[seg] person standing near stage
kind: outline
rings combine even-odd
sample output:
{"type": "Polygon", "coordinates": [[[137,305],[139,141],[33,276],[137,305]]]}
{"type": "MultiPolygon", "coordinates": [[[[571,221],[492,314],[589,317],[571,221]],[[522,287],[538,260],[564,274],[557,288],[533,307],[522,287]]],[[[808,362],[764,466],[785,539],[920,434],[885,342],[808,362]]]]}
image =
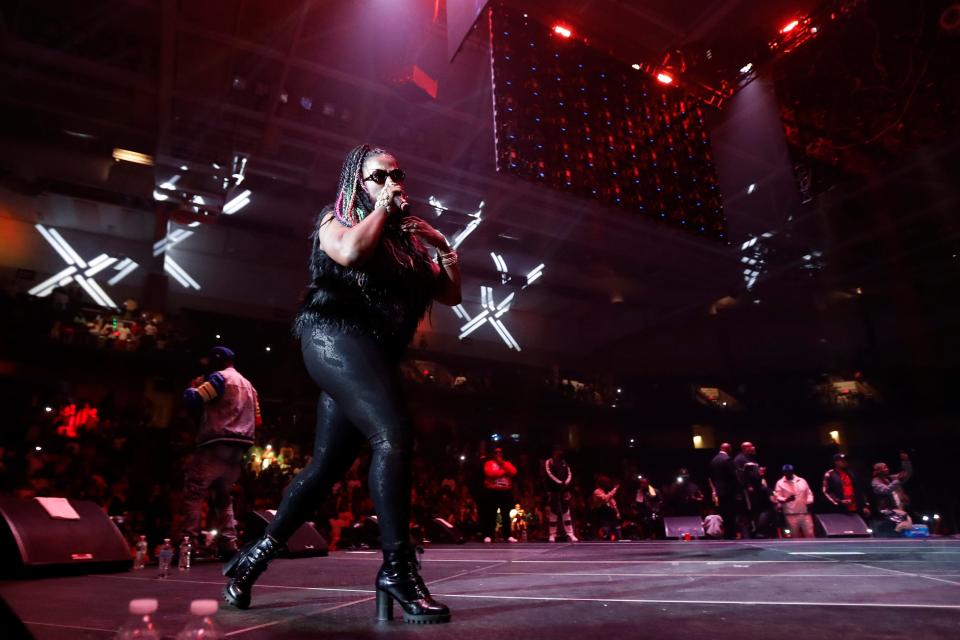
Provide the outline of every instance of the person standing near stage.
{"type": "Polygon", "coordinates": [[[896,474],[891,474],[888,465],[883,462],[874,463],[871,487],[874,495],[876,508],[879,514],[894,526],[895,531],[899,533],[913,526],[913,522],[907,510],[909,503],[909,498],[902,486],[912,477],[912,463],[907,452],[901,452],[900,456],[901,464],[901,471],[896,474]]]}
{"type": "Polygon", "coordinates": [[[237,551],[237,532],[230,490],[240,477],[245,452],[254,442],[255,428],[262,424],[257,392],[251,383],[234,368],[235,354],[227,347],[217,346],[202,361],[211,371],[208,375],[198,378],[183,394],[184,403],[193,410],[202,412],[201,426],[197,438],[197,447],[187,463],[182,507],[183,523],[183,535],[190,538],[194,549],[199,549],[202,524],[202,507],[208,495],[212,494],[211,511],[216,519],[216,528],[219,533],[219,554],[229,554],[237,551]]]}
{"type": "Polygon", "coordinates": [[[562,518],[565,534],[569,542],[578,542],[575,534],[570,511],[572,474],[572,470],[563,457],[563,450],[559,447],[554,447],[551,457],[543,462],[543,480],[546,490],[546,504],[549,530],[548,541],[555,542],[556,538],[558,519],[562,518]]]}
{"type": "Polygon", "coordinates": [[[481,532],[484,534],[484,543],[490,543],[495,539],[497,510],[501,515],[501,534],[504,540],[512,543],[518,541],[511,534],[510,518],[509,514],[514,504],[513,479],[517,473],[517,469],[512,463],[505,459],[502,447],[496,445],[493,457],[486,461],[483,468],[484,479],[483,486],[483,498],[478,505],[482,504],[479,516],[481,532]]]}
{"type": "Polygon", "coordinates": [[[830,504],[834,512],[846,514],[858,514],[867,519],[870,515],[870,503],[862,491],[856,478],[849,469],[846,454],[838,453],[833,456],[834,468],[827,471],[824,475],[822,482],[822,493],[830,504]]]}
{"type": "Polygon", "coordinates": [[[723,522],[724,539],[735,539],[737,530],[736,523],[738,502],[743,500],[740,494],[736,467],[731,453],[732,447],[730,443],[722,443],[718,452],[711,461],[709,480],[712,492],[713,501],[723,522]]]}
{"type": "Polygon", "coordinates": [[[770,503],[763,504],[760,496],[762,481],[756,456],[756,448],[750,441],[741,443],[741,452],[733,459],[742,498],[741,510],[738,515],[743,521],[742,532],[744,537],[758,535],[758,516],[770,503]]]}
{"type": "Polygon", "coordinates": [[[702,516],[704,497],[702,492],[698,485],[691,480],[689,472],[686,468],[680,468],[674,482],[664,485],[662,492],[664,499],[664,512],[670,516],[702,516]]]}
{"type": "Polygon", "coordinates": [[[461,300],[458,256],[440,233],[423,220],[405,214],[404,174],[393,154],[364,144],[351,150],[342,165],[335,203],[322,210],[313,238],[310,268],[312,279],[294,325],[307,371],[320,389],[314,450],[311,462],[294,478],[264,536],[226,565],[225,574],[231,578],[223,593],[228,603],[243,609],[249,606],[252,586],[284,544],[321,503],[336,482],[354,462],[365,440],[371,447],[369,488],[380,526],[384,559],[375,581],[377,619],[391,619],[394,601],[402,606],[405,621],[420,623],[449,622],[450,610],[432,598],[419,573],[419,563],[410,540],[412,426],[400,385],[399,361],[431,301],[455,306],[461,300]],[[432,259],[428,246],[436,250],[436,260],[432,259]]]}
{"type": "Polygon", "coordinates": [[[781,508],[787,526],[796,537],[811,538],[815,537],[813,519],[809,512],[809,508],[814,500],[813,493],[805,480],[794,473],[794,467],[786,463],[782,468],[784,476],[776,482],[773,497],[774,502],[781,508]]]}
{"type": "Polygon", "coordinates": [[[662,530],[662,515],[663,499],[662,494],[651,485],[647,477],[641,476],[638,481],[638,485],[634,500],[634,509],[638,523],[642,529],[642,536],[649,539],[653,539],[660,535],[662,530]]]}
{"type": "Polygon", "coordinates": [[[620,486],[607,476],[602,474],[597,477],[596,486],[592,497],[594,509],[594,514],[599,538],[613,541],[619,539],[621,530],[621,516],[616,497],[620,486]]]}

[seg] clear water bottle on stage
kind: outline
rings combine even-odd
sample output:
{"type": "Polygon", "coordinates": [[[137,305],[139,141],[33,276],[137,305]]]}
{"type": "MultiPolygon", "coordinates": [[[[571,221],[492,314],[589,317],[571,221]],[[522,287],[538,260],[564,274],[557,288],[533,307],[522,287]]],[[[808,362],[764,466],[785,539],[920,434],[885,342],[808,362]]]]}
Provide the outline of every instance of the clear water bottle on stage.
{"type": "Polygon", "coordinates": [[[174,552],[173,547],[169,538],[165,538],[158,555],[159,567],[159,578],[165,578],[169,576],[170,568],[174,552]]]}
{"type": "Polygon", "coordinates": [[[213,599],[193,600],[190,607],[191,618],[183,629],[176,635],[176,640],[220,640],[224,637],[222,632],[213,619],[218,609],[218,601],[213,599]]]}
{"type": "Polygon", "coordinates": [[[158,601],[154,599],[137,599],[129,601],[129,619],[118,631],[115,637],[116,640],[160,640],[161,636],[154,623],[153,617],[158,607],[158,601]]]}
{"type": "Polygon", "coordinates": [[[192,546],[189,537],[185,536],[179,547],[179,554],[178,569],[182,571],[190,569],[191,563],[192,546]]]}
{"type": "Polygon", "coordinates": [[[147,560],[148,550],[148,544],[145,535],[140,535],[135,546],[135,555],[133,565],[133,570],[140,570],[144,568],[147,560]]]}

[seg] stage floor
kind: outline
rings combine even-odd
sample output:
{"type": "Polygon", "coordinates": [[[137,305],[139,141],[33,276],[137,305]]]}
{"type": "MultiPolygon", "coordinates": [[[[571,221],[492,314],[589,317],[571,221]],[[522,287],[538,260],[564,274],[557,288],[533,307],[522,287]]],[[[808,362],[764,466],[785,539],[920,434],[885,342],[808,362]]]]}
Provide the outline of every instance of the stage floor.
{"type": "MultiPolygon", "coordinates": [[[[960,638],[960,539],[922,540],[842,540],[714,542],[668,542],[482,545],[427,548],[422,572],[434,595],[452,608],[452,624],[419,627],[396,622],[375,624],[372,582],[379,563],[379,552],[333,552],[329,557],[275,561],[254,590],[253,608],[243,612],[222,607],[217,619],[229,637],[244,638],[450,638],[527,638],[539,640],[582,638],[765,638],[797,636],[815,638],[960,638]]],[[[0,582],[0,593],[39,639],[109,638],[125,618],[127,600],[140,597],[159,598],[158,624],[166,637],[172,637],[186,621],[190,599],[218,598],[223,581],[219,565],[205,564],[160,581],[153,566],[141,572],[0,582]]]]}

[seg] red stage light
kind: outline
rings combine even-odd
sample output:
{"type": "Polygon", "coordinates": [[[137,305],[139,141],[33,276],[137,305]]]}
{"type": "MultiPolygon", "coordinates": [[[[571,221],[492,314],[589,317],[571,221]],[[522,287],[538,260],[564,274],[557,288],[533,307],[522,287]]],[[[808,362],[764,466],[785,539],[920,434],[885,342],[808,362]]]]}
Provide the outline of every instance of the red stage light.
{"type": "Polygon", "coordinates": [[[780,34],[785,34],[790,32],[796,28],[799,24],[799,20],[792,20],[780,30],[780,34]]]}
{"type": "Polygon", "coordinates": [[[674,79],[672,76],[666,73],[661,72],[656,75],[657,80],[663,84],[669,85],[673,83],[674,79]]]}
{"type": "Polygon", "coordinates": [[[560,24],[558,24],[553,27],[553,32],[565,38],[570,38],[572,35],[572,31],[571,29],[560,24]]]}

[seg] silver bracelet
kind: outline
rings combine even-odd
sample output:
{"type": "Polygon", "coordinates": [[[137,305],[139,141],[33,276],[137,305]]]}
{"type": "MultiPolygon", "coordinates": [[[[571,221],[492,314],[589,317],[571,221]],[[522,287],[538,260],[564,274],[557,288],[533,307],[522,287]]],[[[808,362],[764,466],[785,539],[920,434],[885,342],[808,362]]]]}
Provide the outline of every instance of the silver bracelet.
{"type": "Polygon", "coordinates": [[[450,250],[452,251],[446,253],[442,253],[438,251],[437,258],[439,263],[444,266],[452,266],[458,264],[458,253],[454,250],[450,250]]]}

